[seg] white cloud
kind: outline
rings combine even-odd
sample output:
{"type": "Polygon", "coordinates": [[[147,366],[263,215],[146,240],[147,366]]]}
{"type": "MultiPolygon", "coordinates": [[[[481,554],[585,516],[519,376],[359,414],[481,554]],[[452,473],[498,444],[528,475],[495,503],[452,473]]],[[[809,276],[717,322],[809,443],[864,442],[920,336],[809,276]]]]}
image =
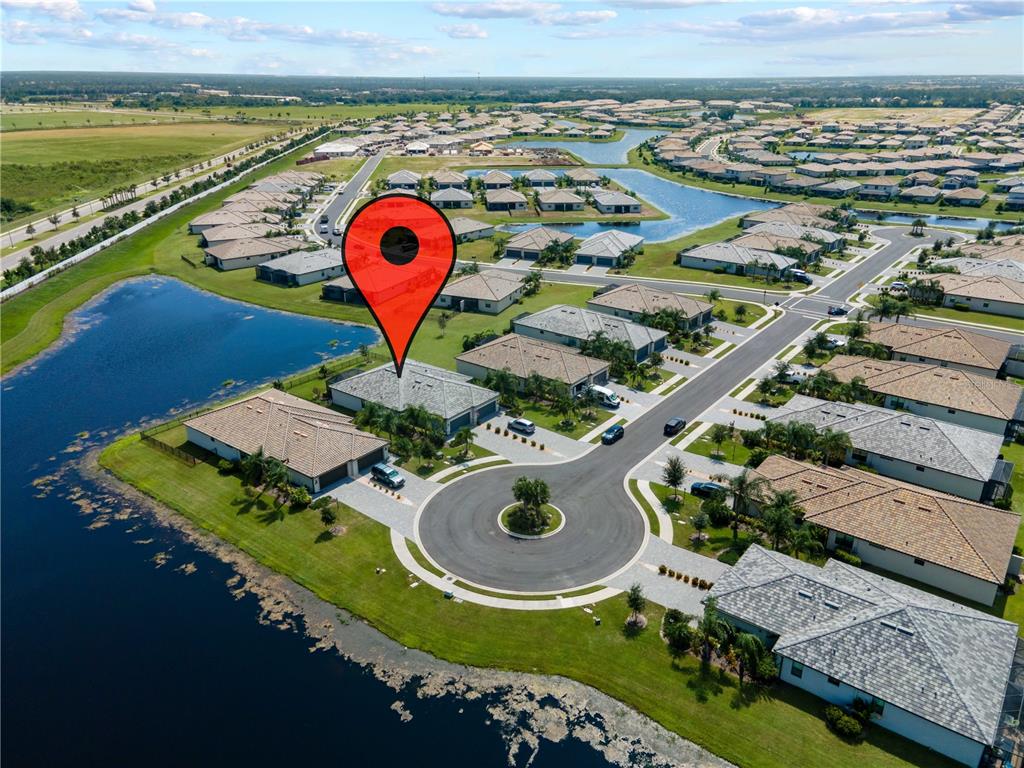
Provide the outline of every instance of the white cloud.
{"type": "Polygon", "coordinates": [[[612,10],[596,10],[592,11],[578,11],[547,14],[537,17],[537,21],[541,23],[562,26],[573,26],[597,24],[615,19],[618,13],[612,10]]]}
{"type": "Polygon", "coordinates": [[[133,0],[128,3],[128,9],[146,13],[156,13],[156,6],[154,0],[133,0]]]}
{"type": "Polygon", "coordinates": [[[488,34],[487,30],[474,23],[441,26],[439,29],[453,39],[484,39],[488,38],[488,34]]]}
{"type": "Polygon", "coordinates": [[[609,4],[615,6],[646,10],[662,10],[694,7],[704,5],[718,5],[736,2],[739,0],[609,0],[609,4]]]}
{"type": "Polygon", "coordinates": [[[84,17],[85,15],[77,0],[0,0],[0,7],[14,11],[24,11],[66,21],[70,21],[84,17]]]}
{"type": "Polygon", "coordinates": [[[454,3],[436,3],[431,6],[435,13],[446,16],[483,19],[490,18],[533,18],[559,10],[560,6],[555,3],[531,2],[527,0],[497,0],[493,2],[454,3]]]}

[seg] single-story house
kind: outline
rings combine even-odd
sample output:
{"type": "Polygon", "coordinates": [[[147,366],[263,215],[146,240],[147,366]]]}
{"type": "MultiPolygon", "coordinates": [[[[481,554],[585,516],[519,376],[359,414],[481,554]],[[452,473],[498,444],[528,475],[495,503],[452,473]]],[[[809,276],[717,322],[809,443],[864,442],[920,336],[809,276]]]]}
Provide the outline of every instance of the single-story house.
{"type": "Polygon", "coordinates": [[[188,441],[224,459],[235,462],[262,449],[265,456],[280,460],[287,468],[290,483],[302,486],[315,493],[344,478],[355,477],[373,465],[388,460],[388,441],[357,429],[349,417],[276,389],[268,390],[196,416],[184,422],[188,441]]]}
{"type": "Polygon", "coordinates": [[[903,200],[913,202],[932,203],[937,202],[941,195],[941,191],[932,186],[919,185],[906,188],[901,190],[899,196],[903,200]]]}
{"type": "Polygon", "coordinates": [[[573,396],[581,394],[593,386],[607,384],[609,366],[606,361],[584,355],[575,350],[556,343],[550,343],[516,333],[510,333],[456,356],[457,371],[482,382],[492,372],[507,371],[518,379],[520,388],[524,387],[529,377],[536,374],[549,381],[564,384],[573,396]]]}
{"type": "Polygon", "coordinates": [[[888,348],[891,360],[925,363],[972,372],[995,378],[1003,370],[1010,348],[1010,344],[990,336],[957,328],[926,328],[902,323],[870,323],[866,340],[888,348]]]}
{"type": "Polygon", "coordinates": [[[817,178],[802,176],[786,176],[785,178],[775,181],[772,185],[773,188],[794,194],[802,194],[821,187],[828,183],[824,178],[817,178]]]}
{"type": "Polygon", "coordinates": [[[284,286],[300,286],[344,275],[344,265],[340,251],[335,249],[322,249],[314,251],[298,251],[269,260],[256,267],[256,279],[263,281],[284,286]]]}
{"type": "Polygon", "coordinates": [[[457,216],[450,219],[450,223],[455,234],[457,242],[464,242],[493,236],[495,231],[494,225],[487,223],[478,221],[467,217],[457,216]]]}
{"type": "Polygon", "coordinates": [[[876,177],[863,179],[861,183],[861,188],[858,192],[859,198],[864,198],[890,200],[897,196],[900,190],[900,179],[897,177],[876,177]]]}
{"type": "Polygon", "coordinates": [[[985,191],[977,188],[968,187],[965,187],[954,190],[943,192],[943,200],[949,203],[965,206],[979,206],[983,204],[988,196],[985,191]]]}
{"type": "Polygon", "coordinates": [[[309,243],[301,239],[290,237],[271,237],[235,240],[204,249],[206,263],[223,271],[255,266],[282,255],[308,247],[309,243]]]}
{"type": "Polygon", "coordinates": [[[778,221],[773,221],[754,225],[745,230],[749,233],[754,234],[763,233],[803,240],[822,245],[826,252],[841,251],[846,245],[846,240],[844,234],[825,229],[805,226],[778,221]]]}
{"type": "Polygon", "coordinates": [[[430,202],[436,206],[443,209],[462,208],[472,208],[474,204],[474,196],[467,190],[455,187],[448,187],[433,191],[430,195],[430,202]]]}
{"type": "Polygon", "coordinates": [[[824,211],[811,213],[820,206],[799,206],[793,204],[778,208],[763,210],[744,215],[741,221],[741,226],[746,229],[764,223],[780,222],[807,227],[829,230],[835,229],[836,222],[824,217],[824,211]]]}
{"type": "Polygon", "coordinates": [[[712,321],[713,304],[681,293],[660,290],[641,284],[630,283],[618,286],[612,286],[607,290],[596,295],[587,301],[587,306],[594,310],[633,321],[642,323],[644,318],[665,310],[677,312],[686,322],[686,328],[691,330],[699,328],[712,321]]]}
{"type": "Polygon", "coordinates": [[[814,194],[829,197],[840,198],[859,193],[862,189],[863,184],[847,179],[837,179],[821,185],[814,188],[814,194]]]}
{"type": "Polygon", "coordinates": [[[417,190],[420,181],[422,177],[419,173],[403,169],[390,174],[387,178],[387,188],[393,190],[402,190],[413,191],[417,190]]]}
{"type": "Polygon", "coordinates": [[[1000,179],[999,179],[994,182],[994,188],[996,192],[1006,193],[1015,187],[1024,186],[1024,176],[1012,176],[1000,179]]]}
{"type": "Polygon", "coordinates": [[[200,215],[189,222],[189,230],[190,234],[199,234],[207,230],[224,226],[250,225],[262,223],[275,227],[279,226],[281,222],[281,217],[275,214],[265,212],[258,210],[248,212],[244,211],[222,208],[200,215]]]}
{"type": "Polygon", "coordinates": [[[753,232],[749,230],[744,234],[731,240],[732,244],[754,250],[762,250],[793,255],[792,250],[802,251],[804,261],[810,263],[818,261],[824,253],[825,247],[821,244],[809,240],[766,232],[753,232]]]}
{"type": "Polygon", "coordinates": [[[420,141],[412,141],[405,145],[405,155],[425,155],[429,153],[430,147],[427,143],[420,141]]]}
{"type": "Polygon", "coordinates": [[[468,176],[459,172],[447,170],[439,170],[431,174],[437,189],[457,188],[465,190],[468,186],[468,176]]]}
{"type": "Polygon", "coordinates": [[[838,706],[850,707],[858,697],[873,709],[872,726],[890,730],[968,766],[978,767],[986,750],[996,745],[1017,642],[1017,625],[833,559],[821,567],[752,544],[732,568],[720,576],[708,594],[715,599],[719,615],[737,629],[757,634],[775,657],[781,680],[838,706]]]}
{"type": "Polygon", "coordinates": [[[579,245],[574,254],[574,259],[577,264],[587,264],[600,267],[615,267],[620,265],[625,255],[638,253],[643,249],[644,237],[612,229],[599,232],[583,240],[579,245]]]}
{"type": "Polygon", "coordinates": [[[513,185],[513,179],[511,175],[502,171],[493,170],[486,173],[482,178],[482,182],[486,190],[493,190],[511,188],[513,185]]]}
{"type": "Polygon", "coordinates": [[[361,294],[355,287],[351,280],[348,276],[343,276],[324,282],[321,291],[321,299],[331,301],[363,305],[365,304],[361,294]]]}
{"type": "Polygon", "coordinates": [[[762,275],[767,274],[782,275],[799,263],[795,259],[767,250],[747,248],[729,241],[706,244],[678,253],[679,266],[707,270],[717,270],[738,275],[758,274],[762,275]]]}
{"type": "Polygon", "coordinates": [[[884,407],[951,422],[968,427],[1011,437],[1018,428],[1024,425],[1024,389],[1013,382],[960,370],[919,363],[902,362],[844,355],[837,355],[821,367],[843,383],[860,377],[868,390],[884,397],[884,407]]]}
{"type": "Polygon", "coordinates": [[[271,237],[283,233],[283,228],[278,225],[267,223],[252,223],[250,224],[228,224],[204,229],[201,233],[201,246],[206,247],[211,247],[237,240],[271,237]]]}
{"type": "Polygon", "coordinates": [[[953,270],[961,275],[967,275],[979,277],[988,276],[996,276],[1019,282],[1024,282],[1024,259],[1002,258],[995,257],[991,259],[987,259],[968,256],[962,256],[935,260],[931,263],[934,267],[953,270]]]}
{"type": "Polygon", "coordinates": [[[1004,207],[1010,210],[1024,210],[1024,184],[1013,187],[1009,190],[1004,202],[1004,207]]]}
{"type": "Polygon", "coordinates": [[[504,256],[508,258],[536,260],[546,248],[553,243],[563,243],[574,239],[571,234],[546,226],[536,226],[518,233],[514,235],[506,241],[504,256]]]}
{"type": "Polygon", "coordinates": [[[512,323],[513,331],[530,337],[571,347],[577,347],[601,333],[610,339],[625,342],[633,351],[636,361],[642,361],[653,353],[665,350],[668,333],[600,312],[567,305],[554,305],[530,315],[514,319],[512,323]]]}
{"type": "Polygon", "coordinates": [[[538,194],[538,206],[541,211],[583,211],[585,202],[583,198],[567,189],[551,189],[543,191],[538,194]]]}
{"type": "Polygon", "coordinates": [[[394,364],[390,363],[329,384],[333,404],[356,412],[369,402],[375,403],[399,413],[409,406],[420,406],[439,420],[446,435],[450,436],[463,427],[476,425],[498,414],[498,393],[471,383],[469,376],[409,359],[405,363],[401,377],[396,376],[394,364]]]}
{"type": "Polygon", "coordinates": [[[955,181],[959,187],[978,187],[980,173],[974,170],[965,168],[958,168],[948,171],[945,175],[945,179],[943,183],[944,188],[946,188],[946,182],[955,181]]]}
{"type": "Polygon", "coordinates": [[[593,193],[594,206],[601,214],[639,214],[642,206],[639,200],[622,192],[614,190],[598,190],[593,193]]]}
{"type": "Polygon", "coordinates": [[[554,187],[557,179],[556,174],[546,169],[533,169],[523,173],[521,177],[530,187],[554,187]]]}
{"type": "Polygon", "coordinates": [[[527,201],[524,195],[515,190],[503,188],[501,189],[488,189],[485,193],[486,208],[490,211],[525,211],[527,207],[527,201]]]}
{"type": "Polygon", "coordinates": [[[843,549],[860,557],[863,562],[985,605],[992,605],[1004,581],[1020,572],[1021,558],[1013,554],[1014,539],[1021,520],[1018,514],[889,479],[849,467],[838,469],[796,461],[780,455],[769,456],[754,472],[768,481],[773,492],[793,491],[804,514],[804,520],[828,530],[827,550],[843,549]]]}
{"type": "Polygon", "coordinates": [[[844,456],[845,463],[869,468],[885,476],[977,501],[992,502],[1007,495],[1013,465],[1000,459],[1003,436],[943,421],[861,403],[843,403],[796,395],[768,419],[779,424],[797,422],[811,425],[817,430],[830,429],[848,434],[852,445],[844,456]]]}
{"type": "Polygon", "coordinates": [[[966,306],[969,310],[1020,318],[1024,318],[1024,282],[999,276],[967,275],[948,273],[938,273],[933,275],[929,275],[929,279],[937,283],[943,292],[942,304],[949,307],[966,306]]]}
{"type": "Polygon", "coordinates": [[[489,314],[499,314],[517,301],[522,295],[524,278],[520,275],[500,270],[485,270],[478,272],[472,272],[452,278],[441,291],[435,304],[440,307],[451,308],[461,311],[474,311],[489,314]]]}
{"type": "MultiPolygon", "coordinates": [[[[577,186],[600,186],[601,176],[589,168],[581,167],[577,168],[571,168],[565,171],[564,175],[569,179],[577,186]]],[[[1024,180],[1020,183],[1024,184],[1024,180]]]]}

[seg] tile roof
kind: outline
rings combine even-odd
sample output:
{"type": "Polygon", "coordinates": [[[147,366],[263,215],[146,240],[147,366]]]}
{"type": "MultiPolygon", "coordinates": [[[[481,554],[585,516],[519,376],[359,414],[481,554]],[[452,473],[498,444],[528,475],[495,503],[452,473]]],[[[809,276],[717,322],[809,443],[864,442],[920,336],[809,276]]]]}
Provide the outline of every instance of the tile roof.
{"type": "Polygon", "coordinates": [[[566,189],[552,189],[539,192],[538,197],[541,204],[552,204],[556,203],[569,204],[584,204],[584,199],[578,195],[566,189]]]}
{"type": "Polygon", "coordinates": [[[224,261],[228,261],[262,255],[281,254],[301,249],[310,245],[306,241],[291,237],[271,237],[269,238],[254,238],[228,241],[215,246],[205,248],[204,252],[214,258],[224,261]]]}
{"type": "Polygon", "coordinates": [[[497,397],[497,393],[482,387],[469,383],[471,377],[409,359],[404,366],[402,378],[396,377],[394,365],[390,363],[330,384],[331,389],[354,396],[364,401],[374,402],[399,412],[409,406],[420,406],[438,417],[449,419],[486,404],[497,397]]]}
{"type": "Polygon", "coordinates": [[[1002,259],[1006,258],[1018,260],[1024,260],[1024,234],[998,236],[988,241],[976,241],[959,246],[958,250],[965,255],[978,258],[989,259],[1002,259]]]}
{"type": "Polygon", "coordinates": [[[956,328],[929,328],[897,323],[870,323],[867,340],[889,348],[892,352],[928,358],[997,371],[1005,360],[1011,345],[993,337],[956,328]]]}
{"type": "Polygon", "coordinates": [[[522,231],[508,239],[505,244],[506,249],[541,251],[550,244],[554,242],[565,242],[573,239],[571,234],[546,226],[536,226],[522,231]]]}
{"type": "Polygon", "coordinates": [[[618,230],[606,230],[594,234],[583,240],[576,250],[575,254],[603,258],[618,258],[626,252],[643,244],[645,238],[618,230]]]}
{"type": "Polygon", "coordinates": [[[590,339],[598,333],[604,333],[609,339],[625,341],[634,349],[639,349],[667,337],[666,332],[644,326],[627,320],[591,310],[565,305],[554,305],[528,316],[514,320],[513,324],[516,330],[521,326],[545,331],[580,340],[590,339]]]}
{"type": "Polygon", "coordinates": [[[487,204],[494,203],[525,203],[526,199],[524,195],[514,189],[500,188],[502,189],[486,190],[485,196],[487,204]]]}
{"type": "Polygon", "coordinates": [[[436,190],[430,193],[430,198],[431,202],[472,202],[474,199],[473,194],[466,190],[456,187],[448,187],[436,190]]]}
{"type": "Polygon", "coordinates": [[[948,273],[940,273],[929,275],[929,279],[936,281],[943,290],[946,295],[957,296],[1016,304],[1024,304],[1024,282],[1009,279],[1001,276],[967,275],[948,273]]]}
{"type": "Polygon", "coordinates": [[[1006,575],[1020,519],[1018,514],[886,478],[850,467],[836,469],[797,461],[772,454],[754,472],[770,481],[773,491],[794,491],[809,522],[900,552],[991,583],[1002,584],[1006,575]]]}
{"type": "Polygon", "coordinates": [[[817,429],[830,429],[847,433],[854,448],[985,483],[994,476],[1003,436],[929,418],[859,403],[838,403],[797,394],[768,420],[781,423],[796,421],[810,424],[817,429]]]}
{"type": "Polygon", "coordinates": [[[746,230],[747,233],[768,233],[798,239],[807,239],[811,241],[817,241],[828,244],[844,239],[843,235],[826,229],[803,226],[780,221],[772,221],[754,225],[746,230]]]}
{"type": "Polygon", "coordinates": [[[734,567],[720,577],[710,592],[723,612],[780,635],[773,651],[954,732],[984,744],[994,744],[1017,638],[1016,625],[832,559],[820,568],[752,544],[734,567]]]}
{"type": "Polygon", "coordinates": [[[460,217],[456,216],[449,220],[456,235],[457,236],[493,229],[495,225],[488,223],[479,221],[466,217],[460,217]]]}
{"type": "Polygon", "coordinates": [[[571,348],[512,333],[458,355],[455,359],[493,370],[506,370],[523,380],[535,373],[549,379],[571,385],[609,368],[606,361],[584,355],[571,348]]]}
{"type": "Polygon", "coordinates": [[[678,310],[688,319],[712,309],[712,304],[679,293],[660,290],[639,284],[627,284],[613,288],[587,301],[588,305],[596,307],[607,307],[632,312],[653,314],[662,309],[678,310]]]}
{"type": "Polygon", "coordinates": [[[316,477],[387,445],[387,440],[361,431],[351,424],[351,418],[273,388],[189,419],[185,424],[245,454],[255,453],[262,446],[265,455],[278,459],[295,471],[308,477],[316,477]]]}
{"type": "Polygon", "coordinates": [[[882,394],[928,403],[1005,420],[1024,419],[1024,389],[1012,382],[960,370],[919,363],[879,360],[873,358],[838,355],[821,367],[830,372],[843,382],[849,382],[856,377],[862,378],[869,389],[882,394]]]}
{"type": "Polygon", "coordinates": [[[441,295],[464,298],[501,301],[522,289],[524,277],[500,270],[486,270],[476,273],[468,273],[450,280],[442,290],[441,295]]]}
{"type": "Polygon", "coordinates": [[[209,228],[202,232],[202,238],[209,243],[217,243],[226,241],[268,237],[281,232],[283,228],[278,224],[259,222],[244,224],[226,224],[209,228]]]}
{"type": "Polygon", "coordinates": [[[738,246],[759,250],[775,251],[786,248],[798,248],[805,254],[810,254],[820,250],[823,245],[805,240],[762,231],[763,232],[748,232],[730,241],[738,246]]]}
{"type": "Polygon", "coordinates": [[[640,201],[633,197],[617,190],[598,190],[593,193],[594,200],[598,205],[613,206],[631,206],[640,205],[640,201]]]}
{"type": "Polygon", "coordinates": [[[746,266],[763,265],[770,265],[776,269],[783,270],[791,267],[798,263],[795,259],[768,250],[749,248],[736,244],[731,241],[725,241],[698,246],[691,250],[683,252],[681,256],[701,258],[719,262],[746,266]]]}
{"type": "Polygon", "coordinates": [[[967,256],[942,259],[937,260],[931,263],[936,267],[951,268],[963,275],[984,276],[997,276],[1024,283],[1024,253],[1021,259],[1001,258],[979,258],[967,256]]]}
{"type": "Polygon", "coordinates": [[[303,275],[322,270],[338,269],[344,266],[340,250],[334,249],[321,249],[314,251],[298,251],[269,260],[261,265],[261,269],[270,269],[282,271],[296,275],[303,275]]]}

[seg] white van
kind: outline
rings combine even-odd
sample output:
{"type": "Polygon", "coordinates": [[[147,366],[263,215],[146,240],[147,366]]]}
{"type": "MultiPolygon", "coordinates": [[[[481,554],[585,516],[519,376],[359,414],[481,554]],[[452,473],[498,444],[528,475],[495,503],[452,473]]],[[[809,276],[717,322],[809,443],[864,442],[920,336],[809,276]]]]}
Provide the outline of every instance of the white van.
{"type": "Polygon", "coordinates": [[[617,408],[620,404],[620,400],[617,394],[609,388],[595,385],[591,387],[591,392],[599,404],[606,407],[617,408]]]}

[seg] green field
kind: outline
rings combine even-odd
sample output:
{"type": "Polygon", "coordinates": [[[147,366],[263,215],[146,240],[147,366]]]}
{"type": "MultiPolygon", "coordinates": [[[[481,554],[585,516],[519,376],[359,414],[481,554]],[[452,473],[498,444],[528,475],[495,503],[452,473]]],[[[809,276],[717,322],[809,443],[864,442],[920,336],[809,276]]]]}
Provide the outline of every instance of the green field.
{"type": "Polygon", "coordinates": [[[181,114],[135,111],[55,110],[15,109],[7,107],[0,116],[0,131],[12,131],[110,126],[142,126],[152,124],[195,121],[195,116],[181,114]]]}
{"type": "Polygon", "coordinates": [[[457,112],[465,109],[465,105],[457,104],[417,103],[390,104],[306,106],[291,104],[281,104],[268,106],[246,107],[222,106],[188,110],[195,114],[223,117],[240,117],[257,120],[310,121],[335,121],[369,119],[380,116],[403,114],[410,115],[420,112],[434,113],[445,112],[457,112]]]}
{"type": "Polygon", "coordinates": [[[754,768],[818,764],[824,754],[833,768],[892,768],[909,765],[950,766],[944,758],[878,728],[870,728],[866,742],[851,745],[831,734],[821,718],[823,702],[790,686],[778,685],[758,696],[740,692],[732,675],[703,671],[693,656],[672,658],[657,633],[663,609],[650,603],[646,611],[650,628],[637,634],[623,630],[628,611],[623,596],[596,604],[594,613],[604,620],[600,627],[583,610],[507,611],[445,600],[439,591],[422,587],[411,590],[407,573],[391,550],[389,529],[347,508],[341,508],[338,521],[345,533],[327,537],[315,511],[283,514],[268,501],[246,498],[236,477],[220,475],[211,464],[187,465],[140,442],[137,436],[128,436],[106,449],[100,460],[105,467],[197,524],[329,601],[360,616],[398,642],[457,663],[567,676],[598,688],[668,728],[735,763],[754,768]]]}
{"type": "Polygon", "coordinates": [[[0,133],[0,174],[3,180],[3,196],[19,203],[31,205],[34,210],[13,223],[43,216],[49,212],[102,196],[114,188],[132,183],[142,186],[159,176],[238,148],[280,129],[271,124],[241,124],[221,122],[191,122],[187,123],[122,127],[53,129],[0,133]]]}

